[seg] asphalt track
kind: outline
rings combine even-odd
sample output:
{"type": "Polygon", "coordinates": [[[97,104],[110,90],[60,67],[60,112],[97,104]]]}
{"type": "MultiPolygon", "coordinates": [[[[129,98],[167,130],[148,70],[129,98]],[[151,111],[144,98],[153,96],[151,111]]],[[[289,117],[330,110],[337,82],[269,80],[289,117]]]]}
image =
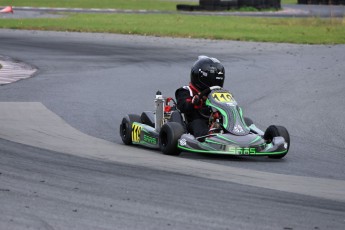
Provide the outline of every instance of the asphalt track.
{"type": "Polygon", "coordinates": [[[343,229],[345,222],[344,124],[345,52],[345,45],[319,46],[180,39],[115,35],[19,31],[0,30],[0,54],[22,60],[39,68],[39,72],[35,77],[0,87],[0,203],[1,207],[0,228],[5,229],[247,229],[343,229]],[[290,132],[292,145],[286,158],[282,160],[271,160],[267,158],[257,158],[214,156],[184,153],[179,157],[164,156],[157,151],[123,146],[118,135],[118,125],[123,115],[152,109],[155,91],[159,89],[166,95],[173,95],[176,88],[188,82],[189,69],[196,57],[201,54],[215,56],[225,64],[227,77],[225,87],[231,90],[243,108],[245,115],[250,117],[263,129],[270,124],[285,125],[290,132]]]}

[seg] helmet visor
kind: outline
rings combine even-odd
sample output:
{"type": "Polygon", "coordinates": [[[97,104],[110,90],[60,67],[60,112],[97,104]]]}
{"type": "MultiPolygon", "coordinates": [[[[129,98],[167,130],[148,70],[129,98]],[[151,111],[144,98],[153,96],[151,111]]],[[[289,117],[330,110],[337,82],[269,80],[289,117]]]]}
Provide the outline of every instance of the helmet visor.
{"type": "Polygon", "coordinates": [[[207,73],[207,75],[206,77],[204,73],[201,73],[200,80],[200,81],[204,86],[209,87],[214,86],[218,86],[223,87],[224,81],[224,74],[222,71],[218,71],[212,72],[212,71],[207,73]]]}

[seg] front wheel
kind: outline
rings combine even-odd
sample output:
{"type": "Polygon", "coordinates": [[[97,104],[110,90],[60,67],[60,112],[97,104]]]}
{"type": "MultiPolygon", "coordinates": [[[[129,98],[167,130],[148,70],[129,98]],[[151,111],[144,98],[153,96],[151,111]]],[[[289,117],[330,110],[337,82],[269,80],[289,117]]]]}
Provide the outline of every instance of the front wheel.
{"type": "Polygon", "coordinates": [[[278,159],[280,159],[284,157],[287,153],[289,149],[290,145],[290,137],[288,132],[286,128],[282,126],[278,126],[272,125],[266,129],[264,136],[264,139],[269,141],[269,142],[273,140],[274,137],[280,136],[284,138],[286,143],[287,143],[287,150],[285,153],[281,154],[273,155],[269,156],[269,158],[278,159]]]}
{"type": "Polygon", "coordinates": [[[133,122],[137,122],[140,123],[141,121],[141,119],[139,115],[133,114],[128,114],[123,118],[121,123],[120,126],[120,135],[122,140],[124,144],[129,145],[133,144],[132,143],[132,126],[133,122]]]}
{"type": "Polygon", "coordinates": [[[174,122],[167,122],[169,123],[164,124],[161,129],[159,135],[159,143],[160,149],[164,154],[169,155],[179,155],[181,151],[177,146],[178,140],[184,133],[184,129],[183,127],[180,123],[174,122]]]}

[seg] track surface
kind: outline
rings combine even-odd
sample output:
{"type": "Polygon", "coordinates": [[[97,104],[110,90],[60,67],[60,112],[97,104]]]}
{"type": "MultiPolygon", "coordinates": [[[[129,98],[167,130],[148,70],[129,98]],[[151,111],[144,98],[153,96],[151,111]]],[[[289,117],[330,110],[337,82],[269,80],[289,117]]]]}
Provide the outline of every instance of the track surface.
{"type": "MultiPolygon", "coordinates": [[[[213,157],[195,154],[183,153],[180,158],[192,158],[194,163],[202,161],[242,169],[250,169],[266,172],[337,180],[344,183],[344,130],[345,118],[341,115],[345,110],[344,98],[345,78],[344,74],[345,46],[319,46],[233,42],[143,37],[115,35],[14,31],[0,30],[0,54],[23,60],[39,68],[37,77],[0,87],[0,102],[41,102],[49,109],[77,129],[92,136],[119,143],[118,125],[123,115],[152,109],[154,93],[159,89],[166,95],[173,95],[175,89],[188,82],[189,68],[200,53],[217,57],[225,64],[227,77],[225,87],[230,89],[244,109],[245,115],[250,117],[263,129],[272,123],[286,126],[290,132],[292,145],[287,158],[279,161],[260,158],[213,157]]],[[[344,201],[327,199],[229,182],[191,176],[187,173],[180,174],[146,167],[92,160],[39,149],[1,140],[0,203],[6,214],[1,219],[0,226],[7,229],[30,228],[90,229],[94,228],[149,229],[175,228],[182,229],[249,229],[292,229],[343,229],[345,216],[344,201]]],[[[128,149],[128,155],[142,153],[146,156],[148,150],[128,149]]]]}
{"type": "Polygon", "coordinates": [[[0,145],[1,149],[1,180],[0,201],[2,213],[0,220],[1,229],[341,229],[344,224],[344,216],[345,208],[343,203],[287,193],[230,183],[221,183],[215,180],[211,180],[144,168],[91,160],[1,141],[0,145]]]}

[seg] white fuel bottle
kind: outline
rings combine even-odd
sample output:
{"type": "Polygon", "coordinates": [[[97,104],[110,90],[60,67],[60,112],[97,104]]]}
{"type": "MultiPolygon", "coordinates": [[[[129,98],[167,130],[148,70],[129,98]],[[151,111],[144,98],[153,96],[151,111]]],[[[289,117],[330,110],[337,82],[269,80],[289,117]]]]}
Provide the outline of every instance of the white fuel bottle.
{"type": "Polygon", "coordinates": [[[158,133],[159,132],[163,124],[164,115],[164,111],[165,101],[163,97],[161,92],[159,91],[156,92],[155,103],[155,129],[158,133]]]}

